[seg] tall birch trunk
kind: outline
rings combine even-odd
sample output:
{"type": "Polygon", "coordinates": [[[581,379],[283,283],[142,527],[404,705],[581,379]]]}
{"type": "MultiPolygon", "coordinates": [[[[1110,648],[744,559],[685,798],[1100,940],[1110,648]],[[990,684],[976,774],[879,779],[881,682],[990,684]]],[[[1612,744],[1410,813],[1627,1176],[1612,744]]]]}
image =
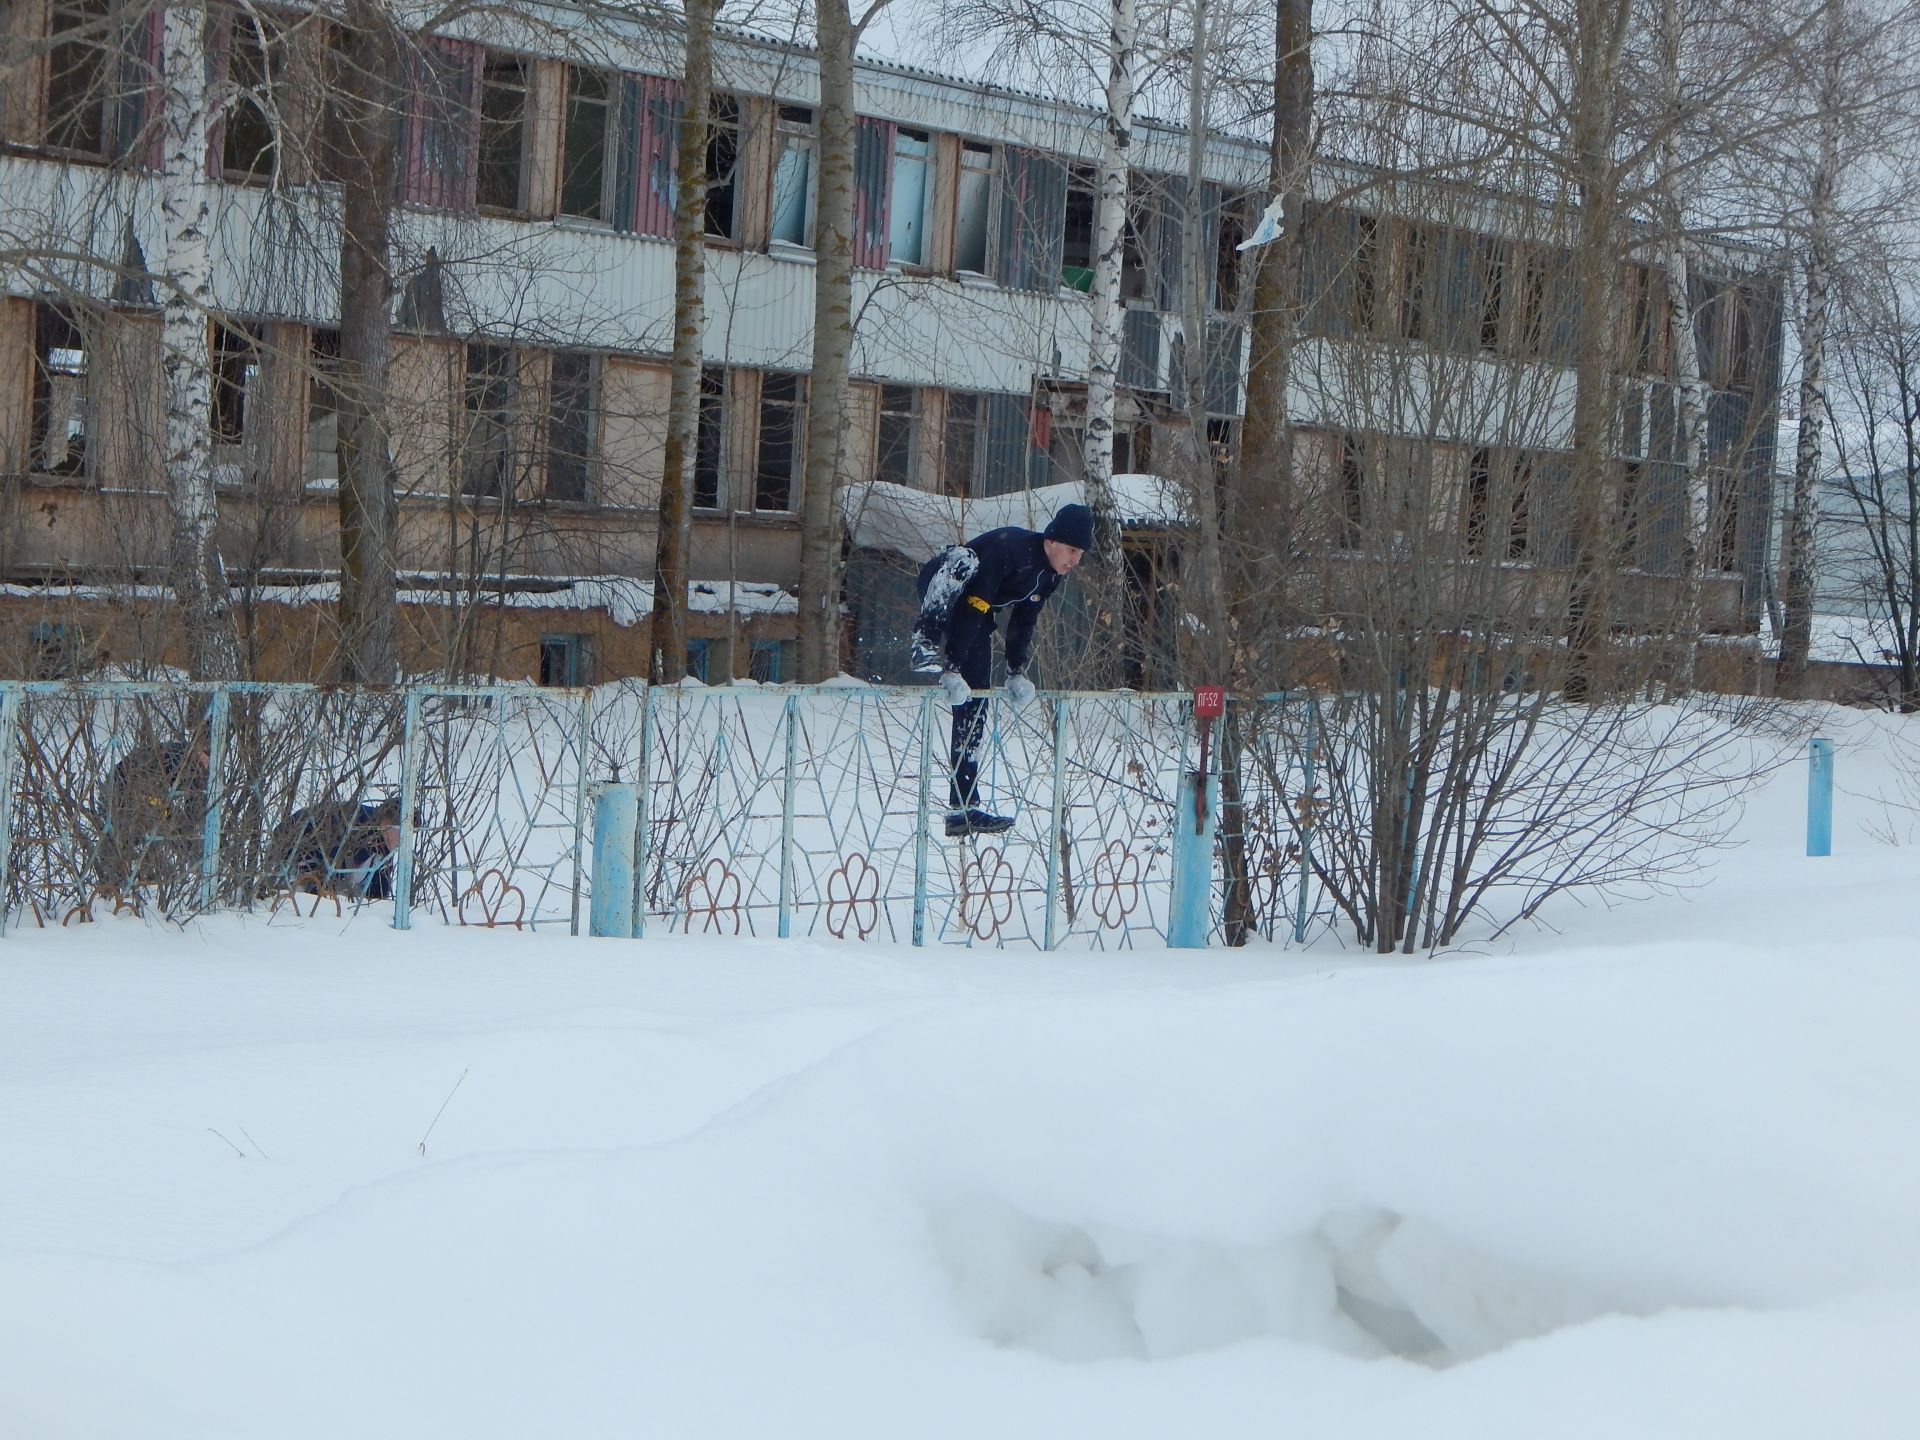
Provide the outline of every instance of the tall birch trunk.
{"type": "Polygon", "coordinates": [[[1686,523],[1682,560],[1684,601],[1674,627],[1683,646],[1672,689],[1681,694],[1693,688],[1700,622],[1702,566],[1709,519],[1710,487],[1705,465],[1706,411],[1690,285],[1690,242],[1677,187],[1681,164],[1678,142],[1681,116],[1680,69],[1684,40],[1681,0],[1662,0],[1661,31],[1662,134],[1656,196],[1659,213],[1661,261],[1669,304],[1668,325],[1675,406],[1674,454],[1685,487],[1686,523]]]}
{"type": "Polygon", "coordinates": [[[1605,503],[1608,478],[1618,447],[1619,376],[1613,355],[1620,313],[1619,254],[1616,219],[1618,198],[1612,147],[1615,136],[1615,95],[1618,67],[1631,10],[1628,0],[1581,0],[1576,18],[1575,57],[1578,78],[1572,106],[1570,170],[1579,198],[1574,269],[1579,302],[1573,435],[1571,520],[1574,552],[1567,611],[1568,666],[1562,690],[1570,701],[1602,699],[1610,683],[1602,671],[1611,628],[1611,584],[1615,554],[1605,503]]]}
{"type": "Polygon", "coordinates": [[[190,674],[196,681],[238,678],[238,655],[228,583],[218,544],[218,507],[212,471],[209,319],[212,309],[210,236],[211,196],[206,170],[210,117],[205,40],[207,16],[204,0],[167,5],[163,23],[163,147],[160,192],[168,285],[163,309],[164,446],[170,525],[170,578],[181,615],[190,674]]]}
{"type": "Polygon", "coordinates": [[[687,0],[683,111],[678,132],[674,338],[668,420],[658,518],[649,672],[649,683],[674,683],[685,675],[692,476],[697,449],[704,333],[706,157],[712,82],[712,39],[717,5],[711,0],[687,0]]]}
{"type": "Polygon", "coordinates": [[[392,219],[397,183],[399,120],[405,92],[402,37],[381,0],[347,0],[341,30],[339,102],[344,141],[339,163],[341,191],[339,429],[340,601],[340,678],[346,682],[392,683],[397,673],[395,634],[397,596],[395,541],[397,517],[387,400],[391,359],[392,219]]]}
{"type": "Polygon", "coordinates": [[[1294,558],[1294,435],[1286,404],[1298,327],[1297,256],[1311,161],[1314,78],[1312,66],[1313,0],[1276,0],[1275,119],[1269,161],[1269,191],[1281,201],[1281,233],[1253,252],[1254,270],[1248,329],[1248,364],[1243,427],[1223,531],[1234,537],[1238,561],[1232,586],[1232,683],[1275,688],[1295,682],[1278,665],[1279,633],[1293,620],[1288,581],[1294,558]]]}
{"type": "Polygon", "coordinates": [[[1099,686],[1118,679],[1112,668],[1127,621],[1122,617],[1123,587],[1119,524],[1112,487],[1117,378],[1124,337],[1121,292],[1126,215],[1130,183],[1137,56],[1136,0],[1113,0],[1109,39],[1109,72],[1100,163],[1090,315],[1086,427],[1084,445],[1085,493],[1093,518],[1094,546],[1083,571],[1097,616],[1091,682],[1099,686]]]}
{"type": "Polygon", "coordinates": [[[819,0],[816,6],[821,100],[818,117],[819,158],[812,360],[808,394],[799,597],[799,662],[802,682],[817,683],[831,678],[840,668],[839,622],[842,526],[838,513],[838,493],[848,408],[852,326],[854,116],[852,98],[853,53],[857,35],[845,0],[819,0]]]}
{"type": "Polygon", "coordinates": [[[1804,263],[1804,303],[1800,339],[1799,413],[1793,488],[1788,520],[1787,569],[1783,596],[1785,624],[1776,676],[1778,694],[1804,697],[1809,660],[1814,592],[1815,544],[1826,397],[1825,368],[1833,262],[1833,212],[1840,167],[1841,64],[1843,0],[1826,0],[1824,11],[1825,49],[1818,100],[1818,152],[1809,195],[1808,235],[1804,263]]]}

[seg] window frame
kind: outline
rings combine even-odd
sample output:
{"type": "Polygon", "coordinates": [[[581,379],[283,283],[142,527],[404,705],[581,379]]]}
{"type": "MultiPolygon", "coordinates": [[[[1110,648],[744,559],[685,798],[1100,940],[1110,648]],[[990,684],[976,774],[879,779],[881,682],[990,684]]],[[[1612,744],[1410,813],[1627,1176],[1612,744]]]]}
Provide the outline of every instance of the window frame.
{"type": "Polygon", "coordinates": [[[991,281],[995,260],[995,239],[1001,172],[1004,164],[1003,147],[994,143],[962,138],[957,154],[951,241],[951,271],[956,276],[991,281]],[[969,175],[979,176],[985,199],[979,221],[980,263],[978,267],[963,263],[961,248],[964,205],[969,175]],[[984,167],[967,163],[969,155],[987,156],[984,167]]]}
{"type": "Polygon", "coordinates": [[[511,501],[514,492],[521,355],[512,346],[476,338],[463,344],[462,425],[458,493],[465,499],[511,501]],[[477,478],[479,465],[490,455],[497,456],[496,474],[477,478]],[[487,363],[498,358],[498,369],[487,363]]]}
{"type": "Polygon", "coordinates": [[[935,212],[934,201],[936,191],[938,144],[932,131],[896,125],[889,168],[888,268],[910,272],[926,272],[932,269],[931,223],[935,212]],[[911,221],[917,223],[918,255],[912,259],[903,259],[897,242],[898,227],[902,222],[901,193],[901,169],[903,162],[919,165],[923,175],[920,204],[911,221]],[[920,156],[902,156],[901,149],[902,140],[925,147],[920,156]]]}
{"type": "Polygon", "coordinates": [[[94,338],[79,318],[64,307],[38,300],[33,307],[32,364],[27,471],[37,475],[90,478],[94,472],[99,426],[94,384],[99,360],[94,338]],[[79,447],[76,455],[72,453],[75,417],[69,415],[62,450],[68,452],[57,466],[46,461],[55,416],[56,378],[75,382],[79,447]],[[57,366],[51,357],[56,352],[80,356],[77,366],[72,361],[57,366]],[[50,334],[58,326],[58,338],[75,342],[65,345],[50,344],[50,334]]]}
{"type": "Polygon", "coordinates": [[[766,371],[760,375],[751,514],[764,515],[789,515],[797,513],[805,467],[809,400],[808,376],[798,372],[766,371]],[[769,441],[780,436],[782,413],[786,416],[788,458],[785,473],[769,467],[769,441]],[[775,497],[774,487],[784,484],[785,492],[778,505],[764,502],[775,497]],[[769,386],[792,392],[769,397],[769,386]]]}
{"type": "Polygon", "coordinates": [[[526,215],[530,210],[528,192],[530,161],[535,127],[540,117],[534,112],[534,60],[511,51],[487,49],[481,63],[475,120],[476,130],[474,142],[476,153],[475,207],[480,213],[526,215]],[[487,196],[488,179],[497,146],[497,131],[512,130],[513,200],[505,203],[487,196]],[[498,94],[517,91],[520,100],[515,114],[503,119],[490,113],[489,98],[498,94]],[[498,81],[495,74],[511,65],[518,71],[517,84],[498,81]]]}

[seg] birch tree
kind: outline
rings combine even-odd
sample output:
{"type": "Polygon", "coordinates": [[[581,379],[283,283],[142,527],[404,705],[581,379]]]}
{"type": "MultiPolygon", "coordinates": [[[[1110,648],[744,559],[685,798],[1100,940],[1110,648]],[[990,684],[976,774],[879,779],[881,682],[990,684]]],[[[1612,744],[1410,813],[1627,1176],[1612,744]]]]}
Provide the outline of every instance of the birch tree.
{"type": "Polygon", "coordinates": [[[658,518],[649,671],[650,683],[672,683],[684,677],[687,646],[688,559],[691,535],[691,479],[697,442],[705,324],[705,216],[708,190],[706,158],[713,71],[713,32],[719,6],[711,0],[687,0],[685,7],[684,107],[679,127],[675,236],[675,300],[671,382],[658,518]]]}
{"type": "Polygon", "coordinates": [[[160,194],[165,236],[166,289],[161,323],[165,393],[164,445],[171,533],[169,567],[182,622],[191,676],[201,680],[238,678],[238,661],[229,588],[218,540],[219,515],[212,470],[209,326],[212,309],[211,207],[207,163],[210,106],[206,52],[207,14],[204,0],[190,0],[165,7],[163,35],[162,158],[160,194]]]}
{"type": "Polygon", "coordinates": [[[408,42],[383,0],[344,0],[334,92],[338,115],[340,206],[339,293],[340,315],[339,435],[340,679],[389,684],[398,671],[395,639],[397,510],[387,404],[392,353],[391,308],[394,295],[393,212],[398,183],[398,138],[408,42]]]}

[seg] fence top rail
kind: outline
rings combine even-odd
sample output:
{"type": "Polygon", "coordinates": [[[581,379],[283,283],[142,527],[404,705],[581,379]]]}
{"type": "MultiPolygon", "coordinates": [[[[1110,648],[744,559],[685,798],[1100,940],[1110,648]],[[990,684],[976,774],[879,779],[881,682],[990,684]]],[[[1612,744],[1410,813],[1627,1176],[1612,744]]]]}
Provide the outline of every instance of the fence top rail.
{"type": "MultiPolygon", "coordinates": [[[[486,684],[446,684],[354,685],[291,681],[93,680],[0,680],[0,695],[79,695],[111,698],[180,694],[347,695],[479,699],[540,696],[578,700],[599,692],[625,688],[681,702],[724,696],[768,695],[851,699],[874,696],[920,699],[940,694],[936,686],[826,683],[800,685],[766,683],[650,686],[642,679],[615,681],[588,687],[541,686],[530,681],[505,681],[486,684]]],[[[1192,703],[1192,691],[1141,691],[1119,690],[1037,690],[1037,699],[1081,701],[1128,699],[1145,703],[1192,703]]],[[[1304,699],[1312,692],[1299,689],[1251,694],[1229,694],[1228,699],[1268,703],[1304,699]]]]}

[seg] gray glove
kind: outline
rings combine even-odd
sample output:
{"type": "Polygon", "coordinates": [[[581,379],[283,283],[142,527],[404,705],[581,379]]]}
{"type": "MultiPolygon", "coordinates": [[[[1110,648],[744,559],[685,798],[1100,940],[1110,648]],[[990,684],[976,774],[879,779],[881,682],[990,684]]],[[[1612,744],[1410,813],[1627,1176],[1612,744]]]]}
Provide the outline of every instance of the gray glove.
{"type": "Polygon", "coordinates": [[[1023,708],[1035,698],[1036,689],[1032,681],[1022,674],[1014,674],[1008,678],[1005,689],[1007,699],[1015,709],[1023,708]]]}
{"type": "Polygon", "coordinates": [[[940,676],[939,684],[950,703],[956,706],[966,704],[973,698],[971,688],[963,677],[956,670],[948,670],[940,676]]]}

